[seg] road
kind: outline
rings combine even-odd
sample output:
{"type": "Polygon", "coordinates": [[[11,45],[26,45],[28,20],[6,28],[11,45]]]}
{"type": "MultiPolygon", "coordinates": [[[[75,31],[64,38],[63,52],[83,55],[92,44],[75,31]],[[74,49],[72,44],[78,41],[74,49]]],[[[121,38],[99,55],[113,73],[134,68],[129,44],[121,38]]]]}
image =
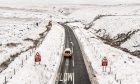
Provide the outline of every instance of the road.
{"type": "Polygon", "coordinates": [[[69,48],[73,49],[73,54],[72,58],[63,58],[63,59],[62,63],[60,67],[60,71],[58,73],[58,79],[56,80],[56,84],[91,84],[90,79],[89,81],[89,77],[84,61],[83,56],[81,51],[77,40],[71,28],[68,26],[64,24],[60,24],[65,28],[65,48],[69,47],[69,48]]]}

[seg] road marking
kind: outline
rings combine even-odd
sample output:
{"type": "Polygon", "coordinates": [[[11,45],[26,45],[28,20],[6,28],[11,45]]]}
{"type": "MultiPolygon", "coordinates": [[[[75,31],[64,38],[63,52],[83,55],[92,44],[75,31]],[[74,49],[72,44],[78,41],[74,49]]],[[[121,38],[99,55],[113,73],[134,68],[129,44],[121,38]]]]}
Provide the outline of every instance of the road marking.
{"type": "Polygon", "coordinates": [[[74,58],[73,60],[73,68],[74,66],[74,58]]]}
{"type": "Polygon", "coordinates": [[[66,59],[66,66],[69,66],[69,60],[66,59]]]}
{"type": "Polygon", "coordinates": [[[74,73],[62,73],[58,74],[59,76],[59,81],[60,81],[65,83],[69,81],[73,82],[73,84],[74,84],[74,73]],[[62,77],[63,75],[63,79],[62,77]]]}
{"type": "Polygon", "coordinates": [[[69,61],[67,58],[66,61],[65,65],[66,65],[65,69],[65,73],[68,71],[69,61]]]}
{"type": "Polygon", "coordinates": [[[62,77],[62,74],[58,74],[60,75],[59,78],[60,76],[59,81],[63,81],[61,77],[62,77]]]}
{"type": "Polygon", "coordinates": [[[69,34],[68,33],[69,37],[70,42],[71,41],[71,37],[69,29],[67,29],[67,30],[69,34]]]}
{"type": "Polygon", "coordinates": [[[74,84],[74,71],[73,73],[73,84],[74,84]]]}

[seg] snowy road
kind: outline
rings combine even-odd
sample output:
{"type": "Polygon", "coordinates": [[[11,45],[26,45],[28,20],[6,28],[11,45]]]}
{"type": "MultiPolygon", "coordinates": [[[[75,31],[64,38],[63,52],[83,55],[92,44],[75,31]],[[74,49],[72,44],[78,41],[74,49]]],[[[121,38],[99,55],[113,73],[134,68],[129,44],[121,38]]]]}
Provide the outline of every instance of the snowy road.
{"type": "Polygon", "coordinates": [[[60,67],[60,71],[58,72],[59,78],[59,79],[55,81],[59,81],[55,83],[58,84],[56,83],[61,84],[91,84],[91,82],[90,82],[88,74],[84,61],[81,50],[80,49],[78,42],[72,30],[71,29],[71,28],[64,24],[60,24],[65,28],[65,47],[70,47],[71,49],[73,44],[73,57],[71,58],[64,58],[61,66],[60,67]]]}

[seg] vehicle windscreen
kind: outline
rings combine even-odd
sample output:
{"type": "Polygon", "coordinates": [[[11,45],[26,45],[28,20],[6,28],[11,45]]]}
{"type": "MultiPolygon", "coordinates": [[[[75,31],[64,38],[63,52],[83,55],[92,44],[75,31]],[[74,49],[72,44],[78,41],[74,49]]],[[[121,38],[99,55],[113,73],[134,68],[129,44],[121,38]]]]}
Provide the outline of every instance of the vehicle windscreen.
{"type": "Polygon", "coordinates": [[[70,53],[70,51],[65,51],[65,53],[70,53]]]}

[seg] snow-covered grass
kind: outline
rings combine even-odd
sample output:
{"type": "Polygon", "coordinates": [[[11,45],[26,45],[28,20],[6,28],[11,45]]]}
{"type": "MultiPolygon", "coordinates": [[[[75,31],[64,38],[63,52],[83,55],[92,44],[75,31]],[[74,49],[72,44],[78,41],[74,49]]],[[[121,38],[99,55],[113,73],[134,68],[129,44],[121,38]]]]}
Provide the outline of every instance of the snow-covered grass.
{"type": "Polygon", "coordinates": [[[81,6],[81,10],[79,7],[79,10],[73,12],[68,16],[71,18],[82,21],[85,23],[89,23],[94,20],[95,17],[99,15],[138,15],[139,13],[139,7],[138,5],[134,6],[136,5],[129,5],[131,6],[126,5],[116,6],[100,6],[92,5],[94,6],[82,7],[81,6]]]}
{"type": "Polygon", "coordinates": [[[61,59],[61,54],[63,49],[64,41],[64,29],[56,23],[54,21],[52,29],[51,28],[50,32],[46,31],[47,30],[46,25],[48,25],[48,21],[50,20],[54,20],[56,21],[60,19],[64,16],[57,11],[53,10],[53,6],[52,8],[41,9],[24,8],[20,8],[0,7],[0,13],[1,17],[0,22],[1,22],[0,27],[0,40],[1,38],[0,45],[0,56],[1,54],[0,63],[1,67],[0,68],[2,71],[0,74],[0,84],[3,84],[5,80],[5,76],[6,77],[6,81],[11,84],[20,84],[18,83],[24,84],[28,83],[29,84],[45,84],[43,83],[51,84],[55,82],[56,81],[54,81],[57,75],[57,70],[58,70],[61,59]],[[34,57],[36,52],[39,52],[42,56],[42,58],[41,65],[34,66],[34,57]],[[42,38],[43,37],[41,37],[44,32],[48,33],[44,40],[42,44],[38,46],[37,50],[31,49],[31,47],[35,47],[35,42],[42,38]],[[10,64],[6,64],[6,63],[10,62],[10,64]],[[11,56],[15,56],[16,57],[11,57],[11,56]],[[36,79],[36,81],[33,80],[36,79]],[[5,68],[7,69],[2,69],[5,68]],[[16,80],[18,79],[19,81],[16,80]]]}
{"type": "Polygon", "coordinates": [[[125,5],[122,5],[118,6],[95,6],[88,8],[82,8],[77,11],[73,12],[69,15],[69,18],[73,18],[73,20],[77,20],[83,24],[84,26],[83,28],[87,29],[88,32],[92,32],[93,33],[91,36],[91,37],[95,34],[100,37],[101,37],[107,41],[106,43],[107,43],[114,46],[116,47],[116,46],[120,48],[120,47],[125,51],[127,51],[134,55],[138,56],[139,52],[140,54],[139,39],[139,32],[140,26],[139,21],[140,17],[139,10],[139,6],[137,5],[129,5],[131,6],[125,5]],[[109,43],[109,41],[113,41],[111,42],[109,43]],[[124,36],[121,36],[122,35],[124,36]],[[131,45],[128,45],[129,44],[131,45]]]}
{"type": "Polygon", "coordinates": [[[61,59],[63,49],[64,41],[64,29],[60,26],[58,24],[54,23],[52,28],[43,42],[36,50],[30,51],[18,57],[17,57],[15,61],[11,63],[7,69],[3,72],[0,74],[1,78],[0,80],[1,84],[4,82],[4,78],[6,75],[8,82],[8,84],[41,84],[54,84],[55,81],[54,81],[57,75],[57,73],[61,59]],[[35,65],[34,62],[34,57],[37,51],[38,52],[41,54],[42,59],[40,65],[39,64],[35,65]],[[16,69],[16,73],[17,74],[13,75],[14,71],[14,67],[16,69]],[[22,61],[23,59],[24,61],[24,66],[21,65],[22,61]],[[28,57],[28,58],[29,59],[25,60],[27,54],[28,57]],[[12,79],[8,79],[11,77],[12,75],[12,79]],[[30,53],[31,52],[31,55],[30,53]]]}
{"type": "Polygon", "coordinates": [[[128,49],[131,51],[135,51],[140,50],[140,31],[138,32],[131,37],[131,39],[129,39],[120,46],[128,49]]]}
{"type": "MultiPolygon", "coordinates": [[[[56,21],[65,22],[79,21],[78,23],[74,22],[67,25],[71,26],[78,38],[80,44],[81,44],[84,51],[87,57],[88,62],[91,63],[91,67],[95,70],[95,74],[98,80],[99,84],[140,84],[140,68],[139,63],[140,65],[140,59],[120,50],[105,44],[96,36],[101,36],[108,35],[113,38],[120,34],[134,31],[140,29],[139,24],[140,16],[140,12],[139,5],[125,5],[107,6],[93,5],[95,6],[89,5],[80,5],[76,6],[74,5],[70,6],[70,5],[66,6],[58,5],[56,6],[52,5],[48,5],[40,8],[36,7],[28,7],[18,8],[12,7],[14,8],[0,7],[1,23],[0,26],[0,40],[1,38],[0,46],[1,50],[0,51],[1,58],[0,59],[0,64],[9,58],[11,54],[12,56],[14,53],[22,51],[26,49],[30,46],[33,46],[33,42],[29,41],[25,41],[24,39],[29,38],[35,40],[40,37],[40,33],[44,32],[49,19],[56,21]],[[107,68],[107,72],[102,72],[101,61],[104,56],[108,58],[109,62],[109,66],[107,68]],[[9,43],[14,43],[16,46],[5,46],[9,43]],[[90,29],[83,29],[88,26],[90,29]],[[35,25],[39,22],[39,26],[35,25]],[[115,78],[116,75],[116,80],[115,78]]],[[[63,49],[64,41],[64,29],[56,23],[53,23],[53,27],[46,37],[42,44],[35,50],[30,50],[20,55],[9,65],[7,69],[0,73],[0,84],[4,82],[5,75],[9,84],[50,84],[54,84],[54,82],[61,59],[61,54],[63,49]],[[34,66],[34,56],[37,51],[42,55],[41,65],[34,66]],[[14,67],[16,72],[15,75],[13,73],[14,67]],[[22,66],[22,59],[24,64],[22,66]],[[25,59],[27,55],[27,61],[25,59]]],[[[131,37],[121,44],[120,47],[126,48],[131,51],[135,51],[140,50],[139,44],[140,40],[139,35],[140,31],[134,33],[131,37]]]]}
{"type": "Polygon", "coordinates": [[[134,50],[138,57],[139,56],[140,44],[140,36],[139,32],[140,26],[139,6],[133,6],[124,5],[120,6],[95,6],[88,8],[82,8],[77,11],[73,12],[69,15],[69,18],[72,18],[74,22],[74,20],[78,20],[79,22],[72,23],[68,23],[68,24],[75,32],[83,49],[82,49],[86,56],[87,56],[87,60],[91,63],[91,67],[94,69],[94,73],[99,83],[100,84],[139,84],[140,82],[140,59],[123,51],[118,49],[118,48],[111,47],[110,45],[104,44],[105,41],[100,39],[99,37],[103,37],[105,39],[104,37],[108,36],[110,37],[106,40],[111,39],[117,39],[111,41],[120,41],[121,43],[119,47],[128,49],[130,52],[134,52],[134,50]],[[103,57],[107,57],[108,61],[109,59],[109,64],[107,68],[107,72],[103,72],[101,64],[103,57]],[[124,37],[127,36],[128,34],[128,38],[124,37]],[[122,39],[126,38],[125,40],[122,39]],[[120,37],[120,38],[117,37],[121,36],[120,37]]]}
{"type": "MultiPolygon", "coordinates": [[[[71,24],[67,24],[72,27],[73,30],[74,28],[75,33],[77,36],[87,57],[87,61],[88,60],[90,64],[91,62],[92,67],[95,71],[94,75],[95,74],[99,83],[99,84],[130,84],[134,83],[135,84],[139,84],[140,82],[140,78],[139,80],[140,74],[140,70],[139,72],[140,66],[139,67],[140,59],[122,51],[118,49],[117,49],[105,44],[95,36],[93,37],[95,38],[90,38],[90,36],[89,32],[88,32],[81,27],[83,27],[85,26],[81,24],[82,25],[78,27],[74,27],[76,26],[76,23],[69,23],[71,24]],[[107,68],[107,72],[103,72],[102,69],[101,62],[103,58],[106,56],[109,61],[109,64],[107,68]],[[116,78],[115,80],[115,76],[116,74],[116,78]],[[120,82],[121,80],[121,83],[120,82]]],[[[77,23],[77,25],[81,25],[79,24],[81,23],[77,23]]]]}
{"type": "Polygon", "coordinates": [[[107,16],[109,17],[104,17],[99,20],[98,19],[95,23],[94,21],[94,26],[90,29],[88,30],[94,33],[94,30],[98,30],[100,29],[104,32],[99,32],[99,33],[102,37],[104,34],[108,34],[110,37],[111,38],[112,38],[118,35],[119,34],[124,33],[128,33],[129,31],[133,31],[139,29],[140,27],[140,23],[139,25],[140,21],[140,16],[107,16]],[[103,31],[104,30],[106,31],[103,31]]]}
{"type": "Polygon", "coordinates": [[[42,5],[45,6],[43,5],[54,4],[62,4],[60,5],[65,4],[91,4],[106,5],[113,5],[128,4],[139,4],[140,2],[140,1],[136,0],[69,0],[71,1],[65,0],[40,0],[42,1],[36,0],[29,0],[31,1],[25,0],[0,0],[0,5],[11,5],[16,6],[14,5],[18,6],[22,6],[20,5],[25,6],[38,6],[42,5]]]}
{"type": "Polygon", "coordinates": [[[47,26],[49,19],[56,20],[56,21],[60,19],[61,21],[61,17],[63,17],[64,16],[60,14],[57,9],[53,10],[53,7],[47,8],[44,7],[41,11],[41,8],[23,8],[5,7],[0,7],[0,40],[1,38],[0,45],[0,54],[1,56],[0,61],[0,65],[5,61],[9,59],[10,57],[11,56],[17,53],[19,53],[26,50],[27,49],[32,46],[34,46],[34,41],[35,41],[42,36],[39,35],[45,31],[46,31],[46,24],[47,26]],[[37,22],[38,24],[38,25],[36,24],[37,22]]]}
{"type": "MultiPolygon", "coordinates": [[[[139,21],[140,17],[138,16],[111,16],[107,17],[104,17],[101,19],[95,22],[94,21],[94,26],[90,29],[89,30],[89,31],[94,33],[98,31],[96,30],[102,30],[95,34],[101,37],[105,36],[103,35],[108,35],[110,39],[111,38],[114,39],[118,37],[119,34],[128,34],[130,31],[130,33],[134,31],[136,31],[140,29],[140,19],[139,21]]],[[[135,50],[140,50],[140,47],[138,46],[140,42],[139,38],[140,36],[139,37],[139,32],[137,32],[129,38],[125,42],[120,45],[122,48],[126,48],[132,52],[137,51],[135,50]]]]}
{"type": "Polygon", "coordinates": [[[1,21],[0,28],[0,35],[1,43],[0,41],[1,47],[0,45],[1,49],[1,53],[0,51],[1,56],[0,60],[0,64],[7,59],[12,55],[16,54],[17,52],[24,51],[31,46],[33,46],[33,42],[29,41],[24,40],[28,38],[35,40],[38,38],[39,38],[39,34],[45,31],[46,30],[45,25],[47,24],[43,24],[46,22],[43,22],[37,26],[36,27],[36,22],[38,22],[38,20],[30,19],[32,20],[21,19],[21,20],[14,18],[13,19],[9,18],[1,18],[0,23],[1,21]],[[14,44],[11,44],[12,43],[14,44]]]}

